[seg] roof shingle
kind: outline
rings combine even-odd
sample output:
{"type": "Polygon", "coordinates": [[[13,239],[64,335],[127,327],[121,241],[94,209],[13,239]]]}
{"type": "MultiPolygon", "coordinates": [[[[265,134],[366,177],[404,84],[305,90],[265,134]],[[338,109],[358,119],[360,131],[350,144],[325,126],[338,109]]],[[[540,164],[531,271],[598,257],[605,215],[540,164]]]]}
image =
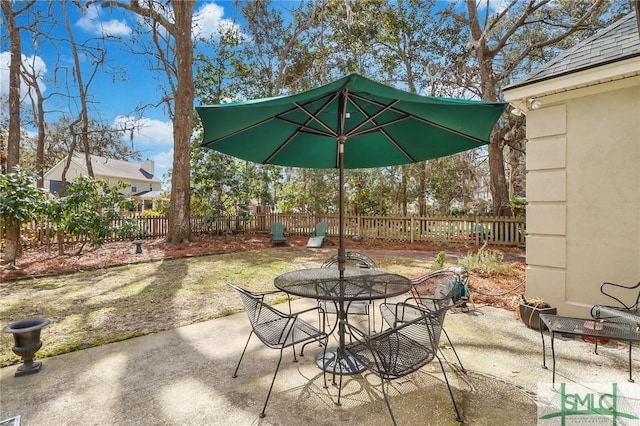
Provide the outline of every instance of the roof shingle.
{"type": "MultiPolygon", "coordinates": [[[[141,168],[139,165],[121,160],[111,159],[95,155],[91,155],[91,160],[93,171],[95,176],[105,176],[122,178],[141,181],[160,182],[162,181],[141,168]]],[[[75,154],[74,160],[86,168],[86,163],[84,155],[75,154]]]]}
{"type": "Polygon", "coordinates": [[[505,87],[505,90],[524,86],[564,75],[631,58],[640,56],[640,35],[634,11],[585,40],[530,73],[521,79],[505,87]]]}

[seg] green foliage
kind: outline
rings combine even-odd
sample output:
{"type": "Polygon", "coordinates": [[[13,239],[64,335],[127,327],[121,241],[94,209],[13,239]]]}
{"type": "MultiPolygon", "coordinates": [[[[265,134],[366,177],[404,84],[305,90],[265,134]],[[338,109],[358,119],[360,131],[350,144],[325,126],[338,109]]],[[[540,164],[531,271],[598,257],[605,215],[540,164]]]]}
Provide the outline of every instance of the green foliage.
{"type": "Polygon", "coordinates": [[[248,211],[248,206],[253,199],[261,203],[269,203],[271,199],[269,189],[272,185],[280,168],[257,165],[228,156],[209,149],[199,148],[192,149],[191,171],[192,213],[196,216],[201,216],[205,218],[205,222],[214,220],[219,216],[233,213],[242,214],[248,211]]]}
{"type": "Polygon", "coordinates": [[[450,214],[451,204],[454,200],[462,200],[470,198],[474,189],[477,185],[479,170],[474,164],[475,159],[472,153],[463,153],[443,158],[430,160],[428,163],[429,169],[427,180],[428,187],[427,190],[429,194],[436,203],[440,214],[450,214]]]}
{"type": "Polygon", "coordinates": [[[471,253],[471,252],[459,259],[458,264],[466,269],[471,273],[475,273],[481,276],[511,276],[515,275],[515,271],[507,264],[503,263],[504,257],[500,252],[487,248],[486,242],[478,251],[477,253],[471,253]]]}
{"type": "Polygon", "coordinates": [[[159,196],[154,200],[154,209],[158,212],[160,216],[167,216],[169,208],[170,200],[170,191],[165,191],[159,196]]]}
{"type": "Polygon", "coordinates": [[[85,177],[81,177],[74,180],[73,184],[67,188],[66,197],[53,199],[49,211],[49,216],[55,229],[62,231],[66,234],[81,239],[87,238],[92,246],[98,246],[104,243],[106,238],[114,234],[124,237],[136,236],[138,230],[131,220],[122,220],[120,226],[114,229],[110,227],[113,221],[120,218],[119,210],[130,210],[133,203],[118,192],[124,188],[124,184],[110,187],[106,182],[85,177]]]}
{"type": "Polygon", "coordinates": [[[510,203],[512,211],[515,217],[524,218],[525,216],[527,202],[526,199],[521,198],[517,197],[513,197],[510,199],[510,203]]]}
{"type": "Polygon", "coordinates": [[[42,190],[35,187],[34,184],[36,177],[30,173],[27,169],[17,167],[15,172],[0,175],[0,216],[7,228],[17,228],[21,223],[35,219],[43,214],[46,210],[47,202],[45,194],[42,190]]]}
{"type": "Polygon", "coordinates": [[[145,210],[140,213],[141,218],[142,217],[146,217],[151,218],[161,217],[162,215],[161,213],[155,210],[145,210]]]}
{"type": "Polygon", "coordinates": [[[446,258],[446,254],[444,251],[440,251],[442,252],[439,252],[435,260],[431,266],[431,270],[436,270],[444,267],[445,262],[446,258]]]}

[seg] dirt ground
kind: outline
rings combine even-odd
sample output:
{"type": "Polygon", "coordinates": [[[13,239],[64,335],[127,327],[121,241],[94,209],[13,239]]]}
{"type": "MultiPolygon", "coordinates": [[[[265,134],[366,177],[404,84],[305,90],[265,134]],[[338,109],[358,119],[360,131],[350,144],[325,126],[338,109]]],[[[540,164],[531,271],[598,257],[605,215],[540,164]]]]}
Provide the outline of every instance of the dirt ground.
{"type": "MultiPolygon", "coordinates": [[[[5,265],[1,271],[0,282],[4,282],[31,277],[40,277],[87,270],[99,269],[117,265],[144,262],[155,260],[198,256],[252,250],[271,247],[269,236],[265,234],[242,234],[221,236],[198,235],[193,242],[176,245],[168,244],[162,239],[145,241],[142,245],[142,253],[135,254],[135,246],[131,241],[108,243],[96,248],[85,246],[80,255],[73,254],[78,248],[70,246],[65,247],[66,254],[59,256],[55,246],[26,250],[16,264],[19,269],[13,269],[5,265]]],[[[490,247],[504,255],[505,261],[510,263],[515,272],[514,277],[483,277],[473,273],[470,278],[469,285],[475,303],[483,303],[511,309],[525,291],[524,278],[525,265],[524,250],[513,247],[490,247]]],[[[401,257],[410,256],[417,251],[431,253],[434,259],[438,252],[443,251],[450,255],[459,257],[477,250],[478,246],[439,246],[424,242],[395,242],[380,240],[368,240],[357,242],[345,240],[346,249],[373,250],[377,256],[401,257]]],[[[287,245],[295,247],[305,247],[308,240],[307,236],[289,236],[287,245]]],[[[337,246],[337,238],[331,238],[325,247],[337,246]]]]}

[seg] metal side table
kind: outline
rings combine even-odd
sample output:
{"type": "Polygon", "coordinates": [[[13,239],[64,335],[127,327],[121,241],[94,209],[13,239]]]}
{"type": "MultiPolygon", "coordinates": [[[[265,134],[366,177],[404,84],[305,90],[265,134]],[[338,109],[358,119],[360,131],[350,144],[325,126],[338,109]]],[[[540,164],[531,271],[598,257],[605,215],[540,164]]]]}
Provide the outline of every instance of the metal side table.
{"type": "Polygon", "coordinates": [[[551,340],[552,362],[553,376],[552,383],[555,384],[556,359],[555,358],[554,339],[556,333],[572,335],[592,337],[596,341],[595,353],[597,353],[597,345],[598,339],[608,339],[620,341],[625,341],[629,343],[629,382],[634,382],[632,375],[632,344],[640,342],[640,332],[630,324],[595,320],[586,318],[577,318],[546,314],[540,314],[540,331],[542,339],[543,352],[543,368],[547,369],[544,336],[544,330],[549,329],[551,340]]]}

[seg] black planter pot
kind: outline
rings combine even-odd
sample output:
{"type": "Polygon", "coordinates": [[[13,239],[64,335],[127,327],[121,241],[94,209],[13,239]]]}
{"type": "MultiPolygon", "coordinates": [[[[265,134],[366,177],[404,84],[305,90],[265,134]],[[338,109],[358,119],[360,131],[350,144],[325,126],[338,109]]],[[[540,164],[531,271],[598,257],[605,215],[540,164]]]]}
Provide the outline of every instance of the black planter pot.
{"type": "Polygon", "coordinates": [[[11,349],[14,353],[22,358],[23,364],[19,366],[15,374],[16,377],[37,373],[41,367],[41,362],[34,362],[34,354],[41,348],[42,342],[40,339],[40,330],[51,322],[49,320],[40,318],[29,318],[12,323],[3,328],[3,332],[13,334],[15,346],[11,349]]]}
{"type": "Polygon", "coordinates": [[[548,314],[557,315],[557,308],[555,307],[539,308],[531,305],[519,304],[519,310],[520,318],[524,324],[531,329],[540,330],[540,323],[539,314],[548,314]]]}

